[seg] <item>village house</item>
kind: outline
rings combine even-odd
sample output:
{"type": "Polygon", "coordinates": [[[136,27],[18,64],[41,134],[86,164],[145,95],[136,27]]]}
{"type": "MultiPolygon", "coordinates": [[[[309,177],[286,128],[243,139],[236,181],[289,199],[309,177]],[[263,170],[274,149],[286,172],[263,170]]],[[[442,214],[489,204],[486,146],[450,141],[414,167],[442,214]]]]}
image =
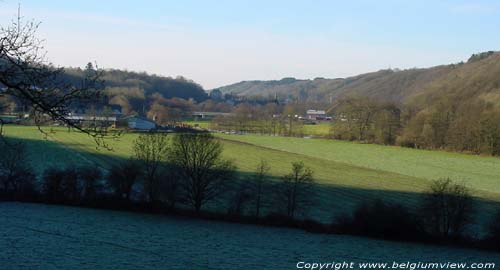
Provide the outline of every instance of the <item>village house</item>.
{"type": "Polygon", "coordinates": [[[306,115],[306,119],[309,120],[331,120],[331,118],[329,117],[327,117],[326,112],[323,110],[307,110],[306,115]]]}

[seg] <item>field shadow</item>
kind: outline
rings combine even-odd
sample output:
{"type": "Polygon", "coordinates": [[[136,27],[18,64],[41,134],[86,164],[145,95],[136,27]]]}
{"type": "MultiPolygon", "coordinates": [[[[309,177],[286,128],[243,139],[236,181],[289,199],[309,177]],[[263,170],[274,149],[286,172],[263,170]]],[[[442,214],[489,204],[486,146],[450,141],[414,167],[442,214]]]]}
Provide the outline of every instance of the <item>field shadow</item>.
{"type": "MultiPolygon", "coordinates": [[[[418,208],[423,196],[423,193],[381,189],[371,189],[322,183],[317,185],[314,193],[310,194],[314,205],[310,207],[303,217],[313,219],[323,223],[329,224],[339,215],[352,212],[359,204],[379,199],[389,203],[400,204],[407,207],[414,213],[418,215],[418,208]]],[[[64,144],[52,141],[8,137],[8,140],[14,143],[24,143],[28,149],[30,163],[38,175],[42,174],[44,169],[51,167],[62,167],[70,165],[82,165],[82,163],[94,165],[106,170],[112,166],[126,160],[126,158],[114,155],[110,152],[106,154],[107,149],[100,152],[91,152],[78,149],[73,149],[64,144]]],[[[500,202],[481,198],[475,198],[477,223],[481,227],[492,219],[495,213],[500,207],[500,202]]],[[[230,196],[229,191],[219,199],[208,205],[206,210],[218,212],[226,212],[228,207],[227,202],[230,196]]],[[[234,187],[241,183],[251,184],[256,174],[245,172],[238,172],[235,180],[230,187],[234,187]]],[[[263,209],[265,213],[280,211],[269,197],[265,204],[267,209],[263,209]]],[[[280,181],[280,177],[270,177],[270,183],[276,183],[280,181]]],[[[272,197],[273,190],[264,195],[272,197]]],[[[247,207],[246,212],[252,211],[247,207]]]]}

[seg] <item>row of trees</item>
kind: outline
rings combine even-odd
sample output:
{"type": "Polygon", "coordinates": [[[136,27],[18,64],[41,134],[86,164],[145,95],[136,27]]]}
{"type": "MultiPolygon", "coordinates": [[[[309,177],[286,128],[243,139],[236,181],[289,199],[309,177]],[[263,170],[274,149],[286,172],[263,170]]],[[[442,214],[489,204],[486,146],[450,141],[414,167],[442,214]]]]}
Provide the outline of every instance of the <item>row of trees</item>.
{"type": "MultiPolygon", "coordinates": [[[[361,203],[355,210],[353,214],[342,215],[337,218],[334,226],[342,232],[380,237],[387,239],[429,241],[466,241],[476,236],[472,225],[476,225],[476,207],[470,190],[463,185],[455,183],[449,179],[444,178],[432,182],[427,193],[423,197],[416,209],[410,209],[400,204],[389,203],[379,200],[361,203]]],[[[489,233],[485,241],[493,243],[492,239],[499,239],[499,224],[500,210],[496,218],[492,220],[487,230],[489,233]]]]}
{"type": "Polygon", "coordinates": [[[292,169],[290,173],[274,181],[269,173],[270,165],[262,159],[253,175],[241,180],[235,173],[236,168],[233,162],[222,157],[223,148],[221,142],[208,133],[185,133],[169,136],[165,133],[148,133],[139,135],[133,145],[133,155],[130,159],[114,164],[107,172],[96,166],[86,165],[48,168],[38,178],[30,167],[24,143],[18,142],[8,142],[6,138],[0,147],[5,154],[0,157],[0,195],[7,199],[24,200],[40,194],[43,200],[53,203],[82,204],[92,204],[107,196],[117,203],[127,203],[142,202],[153,208],[165,208],[173,211],[180,204],[182,208],[191,207],[197,214],[209,203],[226,205],[229,214],[238,216],[248,214],[257,217],[262,217],[262,212],[278,214],[290,218],[306,214],[314,198],[314,181],[312,171],[301,162],[292,163],[292,169]]]}
{"type": "Polygon", "coordinates": [[[429,149],[445,149],[454,151],[500,155],[500,109],[484,101],[475,100],[458,102],[451,99],[435,102],[436,105],[423,110],[411,105],[401,107],[391,103],[381,102],[363,97],[351,97],[340,100],[334,108],[336,119],[331,132],[334,138],[392,145],[397,144],[410,147],[429,149]]]}
{"type": "Polygon", "coordinates": [[[394,144],[401,126],[401,111],[395,104],[377,102],[368,98],[358,97],[353,97],[338,101],[335,107],[336,120],[333,129],[333,136],[338,139],[349,140],[366,141],[384,144],[394,144]]]}
{"type": "Polygon", "coordinates": [[[121,194],[121,182],[116,180],[120,178],[130,179],[127,183],[126,198],[130,199],[132,179],[138,180],[142,177],[142,188],[145,193],[146,200],[153,205],[166,204],[171,210],[179,203],[190,206],[197,212],[211,202],[225,202],[229,214],[240,215],[246,212],[254,212],[255,216],[260,217],[263,207],[270,206],[271,200],[282,213],[291,218],[295,217],[298,213],[304,214],[312,199],[305,193],[312,192],[314,181],[312,175],[312,171],[300,162],[292,164],[292,172],[273,184],[269,173],[270,167],[266,161],[261,161],[254,175],[247,181],[238,178],[235,174],[236,167],[233,162],[222,158],[222,144],[209,133],[187,133],[175,135],[170,143],[166,134],[158,133],[140,135],[134,144],[135,160],[129,160],[125,164],[112,169],[110,175],[113,180],[115,193],[121,194]],[[133,177],[128,177],[123,174],[130,170],[133,177]],[[255,205],[253,210],[249,209],[251,204],[255,205]],[[138,171],[137,167],[143,169],[138,171]]]}
{"type": "MultiPolygon", "coordinates": [[[[500,109],[487,101],[475,99],[467,100],[442,99],[432,102],[432,106],[420,106],[411,104],[403,105],[381,101],[360,96],[351,96],[337,100],[334,106],[328,110],[334,117],[335,122],[332,126],[330,136],[337,139],[428,149],[439,149],[480,154],[500,155],[500,109]]],[[[294,116],[304,114],[307,108],[325,108],[325,104],[293,104],[281,105],[270,103],[263,105],[242,103],[232,109],[233,115],[216,118],[212,123],[212,128],[216,129],[286,136],[304,136],[303,123],[294,116]]]]}

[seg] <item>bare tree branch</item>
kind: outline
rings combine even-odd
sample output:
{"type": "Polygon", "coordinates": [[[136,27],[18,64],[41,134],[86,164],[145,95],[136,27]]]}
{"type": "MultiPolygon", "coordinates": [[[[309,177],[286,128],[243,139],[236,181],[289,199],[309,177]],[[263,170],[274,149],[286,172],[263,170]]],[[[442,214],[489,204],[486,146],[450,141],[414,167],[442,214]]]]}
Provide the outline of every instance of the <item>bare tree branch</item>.
{"type": "Polygon", "coordinates": [[[85,77],[79,84],[69,83],[64,79],[64,69],[53,65],[47,61],[43,45],[43,41],[37,38],[36,33],[40,24],[33,22],[23,22],[20,13],[16,20],[6,27],[0,27],[0,85],[6,88],[1,94],[15,97],[31,108],[31,115],[40,131],[48,135],[41,127],[49,120],[56,121],[85,133],[92,137],[98,145],[107,147],[104,139],[118,134],[108,134],[106,127],[94,126],[86,129],[67,118],[71,108],[79,104],[89,105],[100,101],[103,86],[102,71],[89,64],[85,71],[85,77]]]}

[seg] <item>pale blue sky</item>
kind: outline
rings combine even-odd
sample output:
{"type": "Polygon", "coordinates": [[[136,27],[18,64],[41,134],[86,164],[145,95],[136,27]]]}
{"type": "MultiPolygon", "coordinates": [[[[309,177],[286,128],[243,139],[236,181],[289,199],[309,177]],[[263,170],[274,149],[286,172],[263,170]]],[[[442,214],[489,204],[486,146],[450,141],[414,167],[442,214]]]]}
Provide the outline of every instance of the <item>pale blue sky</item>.
{"type": "Polygon", "coordinates": [[[472,53],[489,50],[497,50],[500,43],[500,1],[487,0],[477,1],[382,1],[257,1],[129,1],[105,0],[70,1],[0,0],[0,23],[4,24],[14,17],[19,3],[24,17],[42,22],[39,33],[44,40],[49,59],[57,65],[70,66],[82,66],[89,61],[96,62],[103,68],[118,68],[149,72],[169,76],[182,75],[196,81],[207,89],[243,80],[263,79],[280,79],[284,77],[308,78],[321,77],[344,77],[391,67],[396,68],[425,67],[462,61],[467,59],[472,53]]]}

